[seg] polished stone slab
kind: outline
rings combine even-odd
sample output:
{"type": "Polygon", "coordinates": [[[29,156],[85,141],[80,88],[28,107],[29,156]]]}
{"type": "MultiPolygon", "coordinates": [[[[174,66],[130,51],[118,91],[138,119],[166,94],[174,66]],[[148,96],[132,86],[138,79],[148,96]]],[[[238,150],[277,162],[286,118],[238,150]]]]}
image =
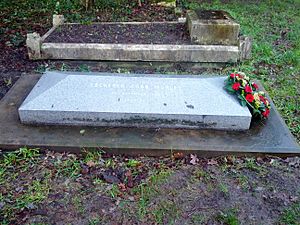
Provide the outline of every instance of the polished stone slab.
{"type": "Polygon", "coordinates": [[[33,89],[19,109],[19,113],[22,123],[32,124],[76,125],[99,126],[126,127],[178,128],[198,128],[232,130],[244,130],[249,129],[252,117],[247,107],[242,107],[237,99],[223,89],[225,77],[202,78],[198,76],[179,76],[128,74],[92,73],[80,73],[46,72],[33,89]]]}
{"type": "Polygon", "coordinates": [[[172,153],[180,152],[188,154],[192,153],[204,157],[228,154],[232,154],[243,155],[253,153],[260,153],[289,156],[294,155],[300,155],[300,150],[299,146],[285,124],[272,101],[271,102],[272,107],[269,119],[263,124],[251,124],[250,130],[241,132],[235,131],[199,130],[177,129],[157,129],[135,128],[81,127],[57,126],[39,126],[25,125],[20,123],[18,113],[18,108],[32,89],[39,79],[41,75],[30,75],[28,74],[21,77],[17,82],[0,102],[0,149],[13,150],[23,146],[60,151],[79,152],[83,149],[101,149],[111,153],[130,155],[147,155],[152,156],[169,155],[172,153]],[[81,130],[85,130],[84,134],[82,134],[81,130]]]}

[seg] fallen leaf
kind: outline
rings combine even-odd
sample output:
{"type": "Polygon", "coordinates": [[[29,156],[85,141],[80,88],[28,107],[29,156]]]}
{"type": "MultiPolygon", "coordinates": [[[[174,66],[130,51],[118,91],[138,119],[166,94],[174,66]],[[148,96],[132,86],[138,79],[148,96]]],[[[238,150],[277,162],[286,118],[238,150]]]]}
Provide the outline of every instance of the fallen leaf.
{"type": "Polygon", "coordinates": [[[88,167],[92,167],[96,166],[96,163],[93,161],[91,160],[86,163],[86,164],[88,167]]]}
{"type": "Polygon", "coordinates": [[[218,162],[216,160],[212,159],[210,159],[209,161],[208,159],[207,165],[218,165],[218,162]]]}
{"type": "Polygon", "coordinates": [[[290,196],[291,203],[292,202],[297,202],[298,201],[298,197],[296,196],[290,196]]]}
{"type": "Polygon", "coordinates": [[[84,174],[88,174],[89,170],[89,168],[87,166],[83,165],[81,165],[81,174],[86,175],[84,174]]]}
{"type": "Polygon", "coordinates": [[[180,159],[184,158],[184,154],[182,152],[178,152],[173,154],[173,159],[176,159],[174,160],[179,159],[180,159]]]}
{"type": "Polygon", "coordinates": [[[128,199],[130,201],[135,201],[135,200],[134,196],[129,196],[128,199]]]}
{"type": "Polygon", "coordinates": [[[190,164],[195,165],[196,165],[199,160],[197,157],[197,155],[192,154],[190,155],[191,161],[190,159],[190,164]]]}
{"type": "Polygon", "coordinates": [[[121,191],[126,191],[126,185],[123,183],[119,183],[118,186],[121,191]]]}
{"type": "Polygon", "coordinates": [[[127,185],[130,189],[131,188],[134,186],[133,181],[133,179],[131,171],[130,170],[126,172],[125,175],[127,179],[127,185]]]}
{"type": "Polygon", "coordinates": [[[102,179],[106,181],[108,183],[114,184],[118,184],[121,183],[120,179],[117,177],[107,172],[103,172],[102,175],[102,179]]]}

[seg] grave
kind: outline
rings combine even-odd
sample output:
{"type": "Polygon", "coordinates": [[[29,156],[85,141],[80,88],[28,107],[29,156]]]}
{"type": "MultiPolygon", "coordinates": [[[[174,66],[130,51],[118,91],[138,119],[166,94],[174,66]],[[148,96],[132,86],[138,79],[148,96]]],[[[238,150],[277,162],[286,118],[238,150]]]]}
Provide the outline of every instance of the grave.
{"type": "MultiPolygon", "coordinates": [[[[21,147],[37,148],[58,151],[79,152],[83,149],[90,150],[100,149],[110,153],[130,155],[143,155],[154,156],[169,155],[174,153],[197,154],[202,157],[207,157],[228,154],[243,155],[264,153],[282,156],[300,155],[300,149],[294,138],[285,124],[272,101],[270,117],[266,121],[258,123],[251,123],[250,130],[240,131],[230,131],[206,129],[166,128],[157,129],[137,127],[100,127],[82,126],[30,125],[21,123],[18,112],[19,108],[41,77],[39,74],[24,74],[10,90],[0,102],[0,149],[14,150],[21,147]]],[[[256,81],[262,91],[265,91],[258,81],[256,81]]]]}
{"type": "Polygon", "coordinates": [[[239,25],[231,20],[227,12],[226,19],[222,20],[211,18],[206,21],[205,27],[202,20],[192,19],[194,14],[190,12],[188,16],[187,24],[181,17],[179,21],[153,22],[110,22],[94,23],[87,25],[76,23],[67,23],[62,15],[53,15],[53,26],[42,38],[38,33],[27,34],[27,45],[29,58],[34,60],[43,59],[83,60],[98,61],[149,62],[167,62],[190,63],[200,63],[216,67],[221,66],[225,63],[235,63],[250,57],[251,47],[251,40],[249,37],[239,36],[239,25]],[[218,25],[212,25],[210,24],[221,23],[218,25]]]}
{"type": "MultiPolygon", "coordinates": [[[[271,112],[268,120],[258,123],[251,120],[251,114],[247,107],[242,107],[235,96],[229,94],[223,89],[225,77],[207,77],[182,75],[83,73],[67,72],[47,72],[43,76],[31,74],[22,76],[0,103],[0,147],[4,149],[13,149],[24,146],[43,148],[59,151],[79,151],[83,148],[104,150],[111,153],[120,153],[130,155],[169,155],[176,152],[193,153],[203,156],[212,156],[230,154],[268,153],[282,155],[300,155],[299,147],[271,101],[271,112]]],[[[27,45],[30,59],[58,59],[111,61],[134,61],[153,62],[216,63],[233,63],[250,57],[251,41],[249,37],[239,36],[239,25],[224,11],[195,11],[188,13],[187,24],[181,21],[165,22],[98,23],[86,25],[65,23],[63,15],[53,16],[53,27],[42,37],[38,34],[28,34],[27,45]],[[110,29],[112,36],[102,36],[97,31],[104,31],[110,29]],[[77,37],[84,28],[90,35],[77,37]],[[117,38],[115,33],[127,34],[127,38],[117,38]],[[144,34],[140,38],[132,39],[130,35],[136,36],[140,33],[144,34]],[[94,41],[98,34],[101,41],[94,41]],[[190,34],[185,33],[189,29],[190,34]]],[[[257,82],[263,92],[263,87],[257,82]]]]}
{"type": "Polygon", "coordinates": [[[197,76],[175,76],[157,75],[92,73],[56,72],[46,72],[33,89],[19,109],[20,118],[22,123],[31,124],[75,125],[92,126],[127,127],[177,128],[197,128],[228,130],[248,130],[251,122],[251,114],[247,107],[242,107],[236,98],[228,93],[223,89],[225,77],[211,77],[205,78],[197,76]]]}

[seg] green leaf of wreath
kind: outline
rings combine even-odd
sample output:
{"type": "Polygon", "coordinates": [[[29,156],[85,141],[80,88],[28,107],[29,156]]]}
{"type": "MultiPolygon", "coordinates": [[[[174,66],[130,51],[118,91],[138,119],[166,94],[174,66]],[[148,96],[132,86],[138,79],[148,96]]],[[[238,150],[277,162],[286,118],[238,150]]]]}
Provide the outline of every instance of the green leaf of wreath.
{"type": "Polygon", "coordinates": [[[242,99],[241,104],[244,108],[247,104],[247,102],[243,100],[242,99]]]}
{"type": "Polygon", "coordinates": [[[227,90],[231,93],[235,93],[235,90],[232,89],[232,86],[226,86],[226,90],[227,90]]]}

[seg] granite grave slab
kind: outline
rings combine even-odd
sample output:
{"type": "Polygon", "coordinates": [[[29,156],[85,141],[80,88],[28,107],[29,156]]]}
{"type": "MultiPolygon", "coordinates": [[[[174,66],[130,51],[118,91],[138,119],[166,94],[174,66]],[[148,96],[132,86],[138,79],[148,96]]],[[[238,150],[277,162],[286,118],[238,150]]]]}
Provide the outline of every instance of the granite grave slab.
{"type": "MultiPolygon", "coordinates": [[[[46,149],[56,151],[79,152],[84,149],[89,150],[95,150],[100,149],[110,153],[130,155],[143,155],[154,156],[169,155],[173,153],[180,152],[186,154],[196,154],[201,157],[206,157],[232,154],[237,155],[256,154],[268,154],[284,156],[300,155],[300,150],[299,146],[278,112],[273,102],[271,100],[271,111],[269,119],[263,123],[252,123],[250,129],[246,131],[228,131],[197,129],[163,129],[141,128],[121,128],[69,126],[37,126],[21,124],[19,119],[18,110],[21,104],[40,78],[41,74],[25,74],[20,78],[0,102],[0,150],[13,150],[22,147],[46,149]],[[85,130],[84,134],[80,133],[81,130],[85,130]]],[[[256,81],[262,90],[264,90],[258,81],[256,81]]]]}
{"type": "Polygon", "coordinates": [[[177,76],[134,74],[85,73],[59,72],[47,72],[41,78],[19,109],[19,113],[21,122],[27,124],[79,125],[94,126],[129,127],[174,128],[198,128],[228,130],[248,130],[251,122],[251,114],[247,107],[242,107],[236,98],[223,89],[225,77],[202,78],[198,76],[177,76]]]}

